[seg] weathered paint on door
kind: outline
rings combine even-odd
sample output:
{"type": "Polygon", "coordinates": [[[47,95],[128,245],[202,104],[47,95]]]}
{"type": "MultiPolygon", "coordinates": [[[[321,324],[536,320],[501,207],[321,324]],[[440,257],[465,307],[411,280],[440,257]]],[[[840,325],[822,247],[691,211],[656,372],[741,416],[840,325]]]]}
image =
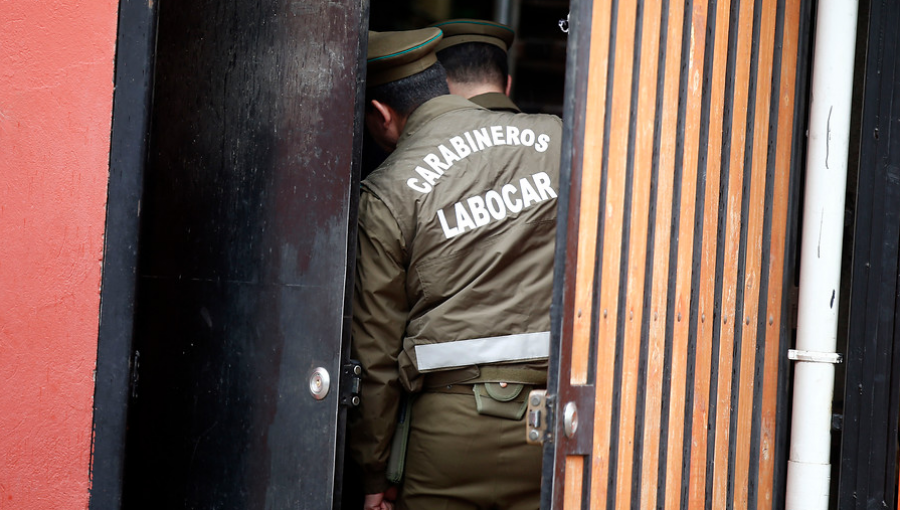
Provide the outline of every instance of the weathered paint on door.
{"type": "Polygon", "coordinates": [[[349,296],[355,249],[355,222],[362,105],[360,94],[364,68],[365,2],[210,1],[200,0],[160,4],[150,151],[142,204],[141,242],[124,494],[126,508],[331,508],[340,492],[344,409],[341,400],[341,380],[349,339],[349,296]],[[331,388],[317,401],[310,391],[317,368],[328,373],[331,388]]]}

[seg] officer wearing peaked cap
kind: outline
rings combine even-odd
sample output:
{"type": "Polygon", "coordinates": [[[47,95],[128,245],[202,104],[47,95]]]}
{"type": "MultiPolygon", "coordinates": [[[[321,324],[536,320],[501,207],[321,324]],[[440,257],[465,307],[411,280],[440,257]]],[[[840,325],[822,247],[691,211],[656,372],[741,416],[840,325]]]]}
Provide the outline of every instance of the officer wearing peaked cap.
{"type": "Polygon", "coordinates": [[[353,297],[352,356],[362,364],[361,405],[350,414],[348,449],[362,469],[366,509],[394,509],[392,483],[399,483],[398,509],[477,508],[538,509],[540,492],[541,448],[525,444],[524,411],[529,390],[546,384],[555,229],[562,122],[556,117],[490,111],[449,92],[445,74],[434,53],[442,32],[435,27],[405,32],[369,33],[365,122],[372,136],[391,155],[360,184],[357,270],[353,297]]]}
{"type": "Polygon", "coordinates": [[[369,45],[367,63],[367,88],[373,87],[405,78],[426,70],[437,61],[434,51],[442,38],[442,31],[438,29],[423,29],[410,31],[392,32],[369,32],[369,45]]]}
{"type": "Polygon", "coordinates": [[[450,92],[467,98],[471,101],[492,110],[519,112],[519,108],[508,98],[513,80],[509,77],[508,54],[516,33],[508,26],[492,21],[472,19],[451,19],[431,25],[443,30],[444,36],[436,48],[436,55],[446,70],[450,92]]]}

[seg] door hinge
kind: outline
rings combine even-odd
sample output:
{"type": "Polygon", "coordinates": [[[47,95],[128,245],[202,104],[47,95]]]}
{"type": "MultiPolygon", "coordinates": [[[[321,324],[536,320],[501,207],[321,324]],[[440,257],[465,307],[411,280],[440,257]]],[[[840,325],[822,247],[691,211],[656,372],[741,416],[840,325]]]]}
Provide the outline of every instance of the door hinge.
{"type": "Polygon", "coordinates": [[[528,398],[526,416],[526,443],[539,445],[545,442],[552,442],[553,438],[553,408],[554,396],[547,394],[547,389],[531,390],[528,398]]]}
{"type": "Polygon", "coordinates": [[[355,407],[359,405],[360,401],[359,395],[360,391],[362,370],[360,361],[350,359],[348,364],[343,365],[341,375],[341,392],[340,405],[348,407],[355,407]]]}

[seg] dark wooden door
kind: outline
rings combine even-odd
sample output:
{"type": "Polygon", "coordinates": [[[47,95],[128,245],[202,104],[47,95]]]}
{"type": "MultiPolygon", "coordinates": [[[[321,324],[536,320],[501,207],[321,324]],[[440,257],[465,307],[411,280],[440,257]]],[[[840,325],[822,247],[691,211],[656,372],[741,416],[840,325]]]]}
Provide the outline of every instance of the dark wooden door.
{"type": "Polygon", "coordinates": [[[331,508],[340,492],[344,414],[340,380],[349,341],[349,304],[355,248],[355,214],[360,146],[361,91],[367,19],[366,1],[185,0],[160,3],[149,155],[141,207],[140,251],[125,468],[124,507],[129,508],[266,509],[331,508]],[[312,396],[316,374],[327,374],[330,384],[322,399],[312,396]]]}

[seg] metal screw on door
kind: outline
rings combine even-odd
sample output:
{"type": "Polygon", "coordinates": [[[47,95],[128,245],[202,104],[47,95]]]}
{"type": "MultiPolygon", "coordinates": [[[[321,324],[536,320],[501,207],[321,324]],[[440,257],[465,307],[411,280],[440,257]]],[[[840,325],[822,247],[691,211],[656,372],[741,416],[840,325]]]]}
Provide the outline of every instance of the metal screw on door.
{"type": "Polygon", "coordinates": [[[317,367],[313,372],[309,380],[309,390],[315,400],[323,400],[328,393],[330,388],[330,377],[328,371],[322,367],[317,367]]]}

